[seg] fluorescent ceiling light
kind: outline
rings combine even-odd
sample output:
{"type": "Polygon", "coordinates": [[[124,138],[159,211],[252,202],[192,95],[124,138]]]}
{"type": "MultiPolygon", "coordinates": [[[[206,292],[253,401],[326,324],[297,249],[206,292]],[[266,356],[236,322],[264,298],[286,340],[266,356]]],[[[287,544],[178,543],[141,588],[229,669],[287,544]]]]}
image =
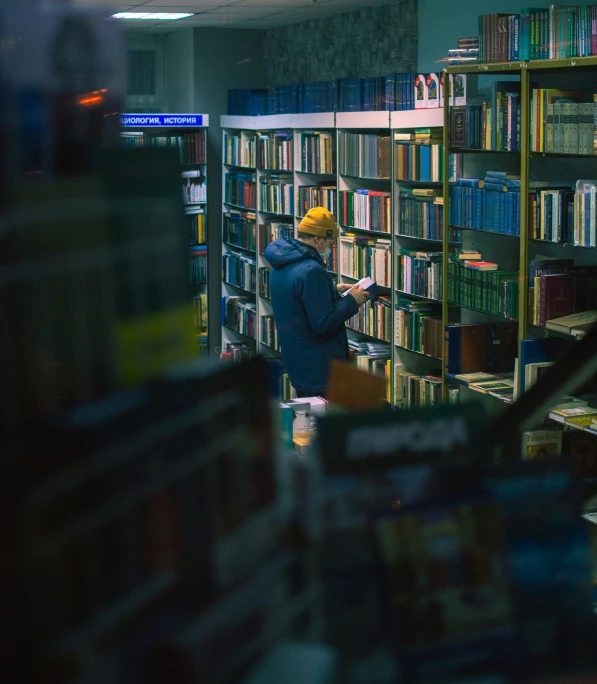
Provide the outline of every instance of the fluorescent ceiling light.
{"type": "Polygon", "coordinates": [[[113,18],[120,19],[154,20],[176,20],[193,16],[193,13],[162,13],[140,12],[123,12],[112,15],[113,18]]]}

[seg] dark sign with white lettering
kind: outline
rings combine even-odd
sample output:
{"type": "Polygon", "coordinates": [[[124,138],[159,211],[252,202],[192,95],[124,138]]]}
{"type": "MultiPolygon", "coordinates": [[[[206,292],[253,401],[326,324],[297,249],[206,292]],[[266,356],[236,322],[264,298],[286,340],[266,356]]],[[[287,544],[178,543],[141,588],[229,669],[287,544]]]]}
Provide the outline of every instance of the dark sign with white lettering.
{"type": "Polygon", "coordinates": [[[352,473],[375,470],[384,470],[389,467],[419,463],[423,460],[430,460],[439,465],[461,466],[479,460],[486,460],[481,451],[488,455],[489,448],[486,416],[482,406],[475,404],[445,406],[405,411],[371,413],[359,415],[349,414],[328,415],[318,421],[318,437],[324,470],[328,473],[352,473]]]}

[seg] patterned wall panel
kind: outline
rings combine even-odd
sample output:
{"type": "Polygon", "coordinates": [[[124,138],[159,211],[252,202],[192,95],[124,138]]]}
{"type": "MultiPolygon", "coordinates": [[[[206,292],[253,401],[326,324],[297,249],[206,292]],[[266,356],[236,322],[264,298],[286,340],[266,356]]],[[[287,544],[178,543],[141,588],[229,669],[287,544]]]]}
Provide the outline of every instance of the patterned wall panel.
{"type": "Polygon", "coordinates": [[[344,77],[363,77],[378,76],[392,72],[416,72],[418,43],[417,0],[394,0],[391,4],[332,16],[321,20],[304,22],[266,31],[265,45],[266,85],[270,87],[294,83],[334,79],[344,77]]]}

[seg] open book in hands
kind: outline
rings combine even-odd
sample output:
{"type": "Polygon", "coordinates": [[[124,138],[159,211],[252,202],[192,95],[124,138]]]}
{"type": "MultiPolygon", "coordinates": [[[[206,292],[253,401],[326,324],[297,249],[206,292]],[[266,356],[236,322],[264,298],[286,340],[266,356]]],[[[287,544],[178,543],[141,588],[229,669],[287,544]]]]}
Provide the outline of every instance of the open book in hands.
{"type": "Polygon", "coordinates": [[[378,287],[376,282],[369,277],[365,277],[359,281],[351,288],[342,293],[342,296],[345,296],[350,293],[353,288],[358,287],[370,293],[371,297],[377,296],[378,292],[378,287]]]}

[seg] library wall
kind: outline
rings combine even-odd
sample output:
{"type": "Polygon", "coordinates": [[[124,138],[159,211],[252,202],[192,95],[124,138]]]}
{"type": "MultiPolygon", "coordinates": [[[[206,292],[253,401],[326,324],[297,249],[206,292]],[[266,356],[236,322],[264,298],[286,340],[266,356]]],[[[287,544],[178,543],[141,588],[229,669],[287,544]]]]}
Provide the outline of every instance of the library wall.
{"type": "MultiPolygon", "coordinates": [[[[456,47],[458,37],[473,36],[478,34],[478,16],[483,14],[502,13],[517,13],[529,4],[522,0],[440,0],[418,0],[418,71],[424,73],[440,71],[444,65],[436,61],[448,55],[448,49],[456,47]]],[[[573,5],[582,5],[593,4],[594,0],[575,0],[573,5]]]]}
{"type": "Polygon", "coordinates": [[[293,83],[335,79],[343,77],[360,77],[379,76],[389,72],[407,72],[416,70],[417,50],[417,0],[395,0],[387,5],[333,16],[316,21],[309,21],[267,30],[265,40],[265,68],[266,86],[271,87],[293,83]]]}
{"type": "Polygon", "coordinates": [[[166,113],[185,113],[194,111],[194,75],[195,71],[194,52],[194,29],[190,28],[169,34],[166,38],[166,113]]]}
{"type": "MultiPolygon", "coordinates": [[[[219,124],[221,115],[227,111],[228,88],[264,88],[263,45],[265,30],[194,29],[194,88],[193,111],[209,114],[208,147],[208,166],[210,170],[208,186],[208,239],[211,251],[210,264],[218,264],[221,260],[221,202],[222,134],[219,124]]],[[[209,308],[210,347],[214,347],[221,330],[220,308],[212,303],[209,308]]],[[[210,268],[208,276],[208,292],[219,292],[221,288],[221,271],[217,268],[210,268]]]]}

